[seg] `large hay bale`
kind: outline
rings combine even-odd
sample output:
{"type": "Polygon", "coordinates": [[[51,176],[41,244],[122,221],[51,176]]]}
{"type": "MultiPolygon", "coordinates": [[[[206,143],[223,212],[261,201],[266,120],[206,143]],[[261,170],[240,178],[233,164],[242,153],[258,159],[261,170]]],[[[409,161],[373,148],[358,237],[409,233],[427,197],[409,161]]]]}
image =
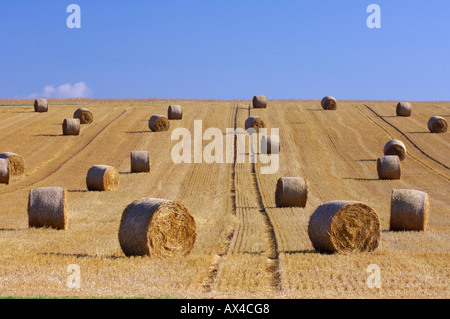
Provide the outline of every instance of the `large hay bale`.
{"type": "Polygon", "coordinates": [[[345,253],[354,252],[373,251],[378,247],[381,236],[380,218],[373,208],[364,203],[355,201],[330,201],[318,207],[312,215],[309,222],[308,231],[309,237],[315,249],[319,251],[323,251],[331,253],[345,253]]]}
{"type": "Polygon", "coordinates": [[[130,156],[131,158],[131,172],[137,173],[138,172],[150,172],[150,167],[149,152],[147,151],[132,151],[130,156]]]}
{"type": "Polygon", "coordinates": [[[169,105],[168,112],[168,119],[171,120],[180,120],[182,119],[183,111],[181,106],[179,105],[169,105]]]}
{"type": "Polygon", "coordinates": [[[79,135],[80,131],[80,120],[77,118],[66,118],[68,119],[64,119],[62,126],[63,131],[63,135],[79,135]]]}
{"type": "Polygon", "coordinates": [[[164,199],[146,198],[132,202],[123,212],[119,230],[119,241],[122,249],[126,256],[141,256],[162,257],[185,256],[193,249],[197,234],[195,221],[188,208],[181,203],[164,199]]]}
{"type": "Polygon", "coordinates": [[[331,96],[325,96],[321,101],[321,105],[324,110],[336,110],[337,108],[337,102],[335,98],[331,96]]]}
{"type": "Polygon", "coordinates": [[[12,175],[22,175],[25,169],[25,162],[23,158],[19,155],[11,152],[5,152],[0,154],[0,159],[7,159],[9,163],[9,168],[11,176],[12,175]]]}
{"type": "Polygon", "coordinates": [[[43,98],[38,98],[40,99],[36,99],[34,103],[34,108],[35,112],[48,112],[48,102],[47,100],[43,98]]]}
{"type": "Polygon", "coordinates": [[[428,128],[431,133],[444,133],[447,131],[448,125],[446,121],[443,117],[439,116],[434,116],[430,118],[428,122],[428,128]]]}
{"type": "Polygon", "coordinates": [[[9,163],[7,159],[0,159],[0,184],[9,184],[10,178],[10,172],[9,163]]]}
{"type": "Polygon", "coordinates": [[[401,166],[399,157],[396,155],[386,155],[388,156],[384,156],[377,159],[377,170],[379,178],[380,179],[400,179],[401,177],[401,166]]]}
{"type": "Polygon", "coordinates": [[[68,209],[67,200],[67,190],[61,187],[42,187],[44,188],[32,189],[29,194],[28,207],[29,227],[49,227],[59,229],[67,229],[67,213],[68,209]]]}
{"type": "Polygon", "coordinates": [[[391,196],[391,207],[390,226],[390,230],[402,230],[425,231],[428,221],[429,202],[427,193],[418,190],[398,189],[393,189],[391,196]]]}
{"type": "Polygon", "coordinates": [[[89,124],[93,122],[93,115],[91,111],[86,108],[78,108],[74,113],[73,117],[78,119],[80,120],[80,124],[89,124]]]}
{"type": "Polygon", "coordinates": [[[408,102],[399,102],[396,107],[396,112],[397,116],[410,117],[411,115],[411,104],[408,102]]]}
{"type": "Polygon", "coordinates": [[[266,126],[264,120],[258,116],[250,116],[245,122],[245,129],[248,130],[249,128],[253,128],[256,132],[259,132],[259,129],[262,128],[266,128],[266,126]]]}
{"type": "Polygon", "coordinates": [[[117,169],[111,166],[105,165],[93,165],[88,171],[86,179],[87,186],[88,190],[93,191],[112,191],[117,189],[119,185],[119,173],[117,169]]]}
{"type": "Polygon", "coordinates": [[[306,205],[308,194],[307,185],[306,181],[302,178],[296,177],[280,177],[277,182],[275,194],[275,201],[277,207],[305,207],[306,205]]]}
{"type": "Polygon", "coordinates": [[[168,119],[165,116],[161,115],[152,115],[149,121],[149,127],[153,132],[168,131],[170,127],[170,123],[168,119]]]}
{"type": "Polygon", "coordinates": [[[261,153],[266,154],[279,154],[280,149],[280,145],[279,136],[277,135],[263,135],[261,139],[261,153]]]}
{"type": "Polygon", "coordinates": [[[252,105],[253,103],[253,108],[266,108],[268,104],[267,97],[263,95],[257,95],[253,97],[252,105]]]}
{"type": "Polygon", "coordinates": [[[394,139],[385,144],[384,149],[384,155],[396,155],[399,157],[400,161],[403,161],[406,157],[407,152],[406,151],[406,147],[402,141],[394,139]]]}

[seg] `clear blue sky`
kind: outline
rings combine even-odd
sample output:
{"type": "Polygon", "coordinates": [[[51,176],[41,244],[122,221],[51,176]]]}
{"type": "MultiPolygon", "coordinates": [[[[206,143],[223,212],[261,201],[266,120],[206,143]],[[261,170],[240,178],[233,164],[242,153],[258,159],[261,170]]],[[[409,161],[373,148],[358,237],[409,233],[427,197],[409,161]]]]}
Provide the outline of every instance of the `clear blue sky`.
{"type": "Polygon", "coordinates": [[[64,0],[1,0],[0,8],[0,98],[23,98],[41,95],[45,92],[61,92],[64,84],[70,93],[77,86],[83,94],[93,98],[155,98],[249,99],[256,94],[265,94],[270,99],[319,99],[328,94],[340,99],[396,100],[450,100],[450,1],[446,0],[344,0],[290,0],[176,0],[140,1],[64,0]],[[81,7],[81,29],[68,29],[66,7],[73,2],[81,7]],[[377,3],[381,9],[381,29],[369,29],[366,24],[368,4],[377,3]]]}

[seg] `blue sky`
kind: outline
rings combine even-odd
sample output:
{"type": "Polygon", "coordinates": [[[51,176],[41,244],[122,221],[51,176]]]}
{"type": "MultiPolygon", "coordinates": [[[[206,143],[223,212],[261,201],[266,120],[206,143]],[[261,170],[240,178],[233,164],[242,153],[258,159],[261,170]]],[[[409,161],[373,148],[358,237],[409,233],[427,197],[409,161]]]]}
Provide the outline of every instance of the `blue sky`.
{"type": "Polygon", "coordinates": [[[51,0],[3,0],[0,4],[0,98],[59,97],[73,94],[96,98],[188,98],[211,99],[248,99],[257,94],[265,94],[270,99],[320,99],[327,94],[340,99],[395,100],[450,100],[450,0],[374,0],[370,1],[356,0],[335,1],[331,0],[290,1],[284,0],[164,0],[155,1],[51,0]],[[66,24],[68,4],[77,3],[81,9],[81,29],[69,29],[66,24]],[[381,29],[368,29],[366,22],[369,15],[366,11],[367,6],[373,3],[381,7],[381,29]]]}

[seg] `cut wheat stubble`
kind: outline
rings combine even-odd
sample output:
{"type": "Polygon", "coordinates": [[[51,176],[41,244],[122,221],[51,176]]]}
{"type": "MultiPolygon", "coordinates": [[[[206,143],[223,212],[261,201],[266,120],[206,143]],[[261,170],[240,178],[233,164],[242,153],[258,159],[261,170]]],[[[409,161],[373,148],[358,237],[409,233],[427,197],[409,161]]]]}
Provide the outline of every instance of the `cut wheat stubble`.
{"type": "Polygon", "coordinates": [[[19,155],[15,153],[9,152],[5,152],[0,154],[0,159],[7,159],[9,163],[10,174],[13,175],[22,175],[25,169],[25,162],[23,158],[19,155]]]}
{"type": "Polygon", "coordinates": [[[267,108],[268,103],[267,98],[266,96],[262,95],[256,95],[255,97],[254,95],[252,102],[253,108],[267,108]]]}
{"type": "Polygon", "coordinates": [[[80,131],[80,120],[77,118],[66,118],[68,119],[64,119],[62,126],[63,131],[63,135],[79,135],[80,131]]]}
{"type": "Polygon", "coordinates": [[[105,165],[94,165],[89,169],[87,174],[86,181],[87,187],[89,191],[113,191],[117,189],[119,185],[119,174],[117,169],[111,166],[105,165]]]}
{"type": "Polygon", "coordinates": [[[133,173],[146,172],[150,172],[150,167],[149,152],[147,151],[132,151],[130,155],[131,165],[131,172],[133,173]]]}
{"type": "Polygon", "coordinates": [[[443,117],[439,116],[434,116],[430,118],[428,122],[428,128],[431,133],[443,133],[447,132],[448,126],[447,122],[446,121],[443,117]]]}
{"type": "Polygon", "coordinates": [[[356,201],[331,201],[321,205],[315,210],[310,219],[308,229],[308,235],[313,245],[316,250],[331,253],[371,252],[377,248],[380,242],[381,236],[380,218],[373,208],[364,203],[356,201]]]}
{"type": "Polygon", "coordinates": [[[305,207],[307,202],[308,194],[307,183],[303,178],[297,177],[280,177],[277,182],[275,194],[275,201],[277,207],[305,207]]]}
{"type": "Polygon", "coordinates": [[[34,108],[35,112],[43,113],[44,112],[48,112],[48,103],[47,99],[41,98],[34,100],[34,108]]]}
{"type": "Polygon", "coordinates": [[[188,208],[179,202],[155,198],[145,198],[134,202],[127,206],[122,215],[119,231],[119,242],[122,250],[126,256],[147,256],[159,258],[163,258],[179,256],[185,256],[190,253],[194,246],[197,235],[196,224],[194,218],[188,208]]]}
{"type": "Polygon", "coordinates": [[[410,117],[411,115],[411,109],[412,111],[411,104],[408,102],[399,102],[396,107],[396,115],[399,116],[406,117],[410,117]]]}
{"type": "Polygon", "coordinates": [[[44,187],[42,188],[32,189],[29,194],[28,207],[29,227],[37,227],[35,228],[45,227],[54,228],[59,230],[63,230],[68,228],[67,216],[68,212],[68,202],[66,189],[59,187],[44,187]]]}
{"type": "Polygon", "coordinates": [[[78,108],[74,113],[73,117],[78,119],[80,120],[80,124],[91,124],[93,121],[93,115],[91,111],[86,108],[78,108]]]}
{"type": "Polygon", "coordinates": [[[390,230],[425,231],[428,222],[429,204],[429,199],[427,193],[418,190],[398,189],[393,189],[391,196],[391,207],[390,226],[390,230]]]}
{"type": "Polygon", "coordinates": [[[0,159],[0,184],[9,184],[10,180],[10,176],[11,172],[10,173],[9,163],[7,159],[2,159],[4,158],[0,159]]]}
{"type": "Polygon", "coordinates": [[[152,115],[149,121],[149,129],[154,132],[168,131],[170,127],[170,123],[168,119],[165,116],[161,115],[152,115]]]}
{"type": "Polygon", "coordinates": [[[168,110],[168,119],[171,120],[181,120],[183,116],[183,111],[181,105],[169,105],[168,110]]]}
{"type": "Polygon", "coordinates": [[[406,157],[407,153],[405,144],[402,141],[398,140],[390,140],[389,142],[385,144],[384,149],[384,155],[396,155],[399,157],[400,161],[403,161],[406,157]]]}
{"type": "Polygon", "coordinates": [[[401,166],[399,157],[396,155],[386,155],[388,156],[379,157],[377,160],[377,170],[379,179],[388,180],[397,180],[401,178],[401,166]]]}

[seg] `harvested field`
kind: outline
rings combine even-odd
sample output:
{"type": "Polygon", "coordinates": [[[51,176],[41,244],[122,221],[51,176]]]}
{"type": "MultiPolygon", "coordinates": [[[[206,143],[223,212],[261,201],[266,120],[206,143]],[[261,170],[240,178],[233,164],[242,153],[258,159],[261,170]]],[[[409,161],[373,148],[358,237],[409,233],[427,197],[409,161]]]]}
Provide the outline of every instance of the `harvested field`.
{"type": "MultiPolygon", "coordinates": [[[[266,108],[252,108],[252,101],[151,100],[104,101],[100,100],[48,101],[52,112],[34,113],[33,101],[4,100],[0,110],[0,152],[14,152],[24,159],[27,167],[22,175],[12,175],[8,184],[0,184],[0,288],[1,297],[142,297],[221,298],[449,298],[450,269],[450,199],[450,133],[431,134],[426,126],[430,117],[439,114],[449,121],[450,102],[415,102],[411,117],[396,117],[396,102],[339,101],[339,107],[331,113],[322,109],[321,100],[305,101],[271,100],[266,108]],[[190,254],[163,259],[148,257],[127,257],[121,249],[118,236],[122,213],[129,204],[143,198],[160,198],[180,202],[188,208],[195,220],[197,234],[194,246],[190,254]],[[261,161],[251,162],[252,152],[232,149],[233,163],[174,163],[170,153],[179,140],[171,140],[171,133],[178,128],[187,128],[194,139],[194,120],[202,120],[202,132],[209,128],[219,128],[227,138],[226,128],[241,128],[245,137],[244,123],[251,115],[264,118],[268,134],[277,127],[280,142],[279,169],[271,168],[273,174],[262,174],[261,169],[270,165],[261,161]],[[379,215],[381,234],[379,245],[373,252],[338,254],[318,253],[308,237],[308,222],[318,206],[333,200],[360,201],[372,207],[379,215]],[[69,228],[63,231],[49,228],[28,228],[27,206],[29,190],[52,186],[64,187],[67,191],[69,228]],[[426,232],[390,231],[391,194],[393,189],[419,190],[428,194],[429,208],[426,232]],[[278,178],[297,175],[308,181],[308,197],[305,207],[277,207],[274,196],[278,178]],[[402,163],[401,180],[379,180],[377,173],[377,158],[382,157],[385,143],[394,139],[402,140],[409,153],[402,163]],[[86,172],[99,162],[117,168],[121,182],[114,192],[89,192],[86,185],[86,172]],[[77,107],[88,108],[95,116],[95,121],[83,127],[79,135],[67,138],[61,134],[61,119],[70,118],[77,107]],[[150,114],[166,114],[169,104],[183,104],[183,119],[171,122],[168,131],[152,132],[148,126],[150,114]],[[151,171],[144,174],[130,174],[130,153],[135,150],[149,151],[151,171]],[[80,265],[81,289],[72,289],[67,287],[68,267],[72,264],[80,265]],[[380,267],[381,288],[369,288],[367,267],[373,264],[380,267]]],[[[211,141],[203,140],[203,148],[211,141]]]]}

